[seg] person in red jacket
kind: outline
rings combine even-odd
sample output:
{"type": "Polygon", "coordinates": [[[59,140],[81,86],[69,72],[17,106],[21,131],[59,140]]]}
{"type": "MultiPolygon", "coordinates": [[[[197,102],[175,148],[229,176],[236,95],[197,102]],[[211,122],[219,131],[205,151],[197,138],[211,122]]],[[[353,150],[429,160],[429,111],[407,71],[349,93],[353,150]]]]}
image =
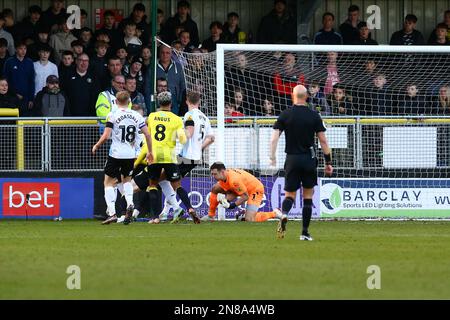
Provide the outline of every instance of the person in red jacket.
{"type": "Polygon", "coordinates": [[[292,89],[298,85],[305,85],[305,79],[304,74],[300,72],[298,68],[296,68],[296,55],[292,52],[284,54],[283,64],[281,72],[274,73],[273,81],[273,85],[276,97],[278,101],[274,102],[284,109],[288,106],[292,105],[291,97],[292,89]]]}

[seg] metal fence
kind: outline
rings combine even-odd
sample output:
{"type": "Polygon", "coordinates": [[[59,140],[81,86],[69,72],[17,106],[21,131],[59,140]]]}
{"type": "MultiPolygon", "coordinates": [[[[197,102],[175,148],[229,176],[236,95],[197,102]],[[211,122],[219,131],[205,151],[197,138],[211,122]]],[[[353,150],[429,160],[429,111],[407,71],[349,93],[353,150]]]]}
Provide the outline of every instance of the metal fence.
{"type": "MultiPolygon", "coordinates": [[[[433,173],[442,170],[450,171],[450,117],[430,118],[392,118],[326,118],[327,136],[333,151],[335,168],[349,170],[372,170],[378,172],[405,170],[412,172],[421,172],[425,171],[433,173]]],[[[31,119],[27,118],[0,118],[0,171],[101,171],[107,158],[109,143],[104,144],[96,154],[92,156],[91,149],[100,136],[102,127],[95,118],[80,119],[62,118],[31,119]]],[[[270,138],[274,119],[262,118],[233,119],[225,124],[225,159],[217,159],[217,144],[213,144],[204,155],[205,162],[211,163],[217,160],[223,161],[229,166],[263,171],[269,169],[270,138]]],[[[277,169],[282,169],[285,156],[283,135],[278,146],[277,157],[277,169]]],[[[218,134],[213,122],[213,131],[218,134]]],[[[437,176],[442,177],[442,171],[437,176]]]]}

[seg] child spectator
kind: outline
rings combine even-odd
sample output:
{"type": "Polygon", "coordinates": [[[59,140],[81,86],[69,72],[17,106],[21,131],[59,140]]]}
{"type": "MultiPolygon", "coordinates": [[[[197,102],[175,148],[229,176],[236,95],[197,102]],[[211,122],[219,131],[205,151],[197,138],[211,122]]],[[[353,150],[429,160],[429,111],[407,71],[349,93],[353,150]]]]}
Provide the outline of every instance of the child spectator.
{"type": "Polygon", "coordinates": [[[417,17],[412,14],[408,14],[405,18],[403,26],[403,29],[393,33],[390,40],[390,45],[424,45],[425,41],[423,35],[417,30],[415,28],[417,21],[417,17]]]}
{"type": "MultiPolygon", "coordinates": [[[[442,22],[442,23],[446,25],[447,29],[446,37],[449,42],[450,40],[450,10],[446,10],[444,13],[444,18],[442,22]]],[[[428,41],[429,44],[434,43],[436,39],[436,29],[434,29],[431,33],[431,34],[428,41]]]]}
{"type": "Polygon", "coordinates": [[[42,44],[38,52],[39,56],[39,60],[34,63],[35,81],[34,79],[35,85],[35,90],[34,95],[41,91],[46,84],[46,81],[49,75],[54,75],[58,78],[58,70],[57,66],[53,63],[49,61],[49,58],[51,50],[50,46],[46,44],[42,44]]]}
{"type": "Polygon", "coordinates": [[[68,75],[72,73],[75,69],[74,61],[74,56],[73,52],[68,50],[63,52],[62,59],[58,67],[58,71],[60,82],[60,84],[61,88],[65,89],[64,86],[66,84],[68,75]]]}
{"type": "Polygon", "coordinates": [[[186,52],[191,53],[194,48],[195,48],[191,43],[190,39],[190,35],[189,31],[185,30],[184,30],[180,32],[179,39],[182,46],[184,52],[186,52]]]}
{"type": "Polygon", "coordinates": [[[136,25],[135,23],[130,21],[125,25],[124,34],[124,44],[127,52],[129,56],[135,56],[139,54],[142,47],[142,42],[137,35],[136,25]]]}
{"type": "Polygon", "coordinates": [[[332,115],[352,115],[354,112],[351,102],[346,95],[345,89],[341,84],[336,84],[333,88],[333,93],[328,97],[327,104],[329,105],[332,115]]]}
{"type": "Polygon", "coordinates": [[[370,31],[367,25],[367,23],[362,21],[363,22],[359,22],[357,27],[359,32],[358,33],[358,38],[352,43],[350,44],[357,45],[378,45],[378,42],[370,38],[370,31]]]}
{"type": "Polygon", "coordinates": [[[435,33],[435,37],[430,38],[430,42],[427,44],[432,45],[450,45],[450,41],[447,37],[448,30],[448,26],[444,23],[439,23],[436,27],[434,31],[435,33]]]}
{"type": "Polygon", "coordinates": [[[307,102],[311,105],[312,109],[318,111],[321,115],[325,115],[326,116],[331,114],[331,111],[326,99],[326,97],[322,91],[321,90],[319,82],[312,80],[308,88],[309,94],[309,96],[307,102]]]}
{"type": "Polygon", "coordinates": [[[23,108],[20,112],[21,116],[33,116],[33,111],[34,87],[34,80],[35,76],[33,63],[31,59],[27,58],[26,57],[27,46],[23,43],[16,43],[16,52],[15,56],[11,57],[5,62],[4,69],[4,76],[7,80],[10,87],[18,96],[21,101],[23,108]]]}
{"type": "Polygon", "coordinates": [[[147,17],[145,14],[145,7],[143,3],[136,3],[133,8],[131,15],[120,22],[118,30],[124,30],[126,25],[132,22],[136,27],[136,35],[140,40],[142,45],[148,45],[150,40],[151,31],[151,27],[146,21],[147,17]]]}
{"type": "Polygon", "coordinates": [[[106,34],[109,39],[109,44],[111,48],[112,52],[115,52],[117,48],[121,45],[122,39],[123,37],[121,33],[117,28],[117,25],[114,12],[110,10],[106,10],[103,15],[103,27],[96,31],[94,37],[97,42],[99,40],[104,41],[98,38],[98,34],[106,34]]]}
{"type": "Polygon", "coordinates": [[[81,29],[79,35],[80,33],[79,40],[84,48],[84,52],[88,53],[90,48],[91,50],[93,34],[91,29],[86,27],[81,29]]]}
{"type": "Polygon", "coordinates": [[[82,41],[78,40],[74,40],[76,41],[72,41],[71,46],[73,54],[74,52],[75,59],[84,52],[84,47],[82,41]]]}
{"type": "Polygon", "coordinates": [[[227,22],[224,23],[223,28],[223,39],[224,43],[246,43],[246,37],[245,32],[241,31],[239,27],[239,15],[235,12],[231,12],[227,14],[227,22]]]}
{"type": "Polygon", "coordinates": [[[61,117],[69,115],[69,102],[67,96],[61,90],[59,86],[59,78],[55,75],[51,75],[46,78],[46,84],[40,92],[36,95],[35,102],[36,115],[46,117],[61,117]]]}
{"type": "Polygon", "coordinates": [[[266,97],[263,101],[262,109],[263,111],[263,116],[270,117],[275,117],[276,115],[275,108],[273,103],[273,99],[269,98],[271,97],[266,97]]]}
{"type": "Polygon", "coordinates": [[[443,85],[439,88],[439,92],[438,96],[433,99],[433,113],[438,114],[446,115],[450,115],[450,85],[443,85]]]}
{"type": "Polygon", "coordinates": [[[411,83],[406,85],[406,89],[403,98],[399,102],[397,113],[401,115],[424,115],[425,113],[429,113],[426,107],[425,101],[423,96],[418,95],[419,91],[415,83],[411,83]]]}
{"type": "Polygon", "coordinates": [[[105,78],[107,74],[107,68],[108,64],[107,60],[106,55],[109,45],[105,42],[101,41],[97,41],[95,45],[95,55],[91,58],[90,63],[91,68],[96,76],[100,83],[105,83],[105,78]]]}
{"type": "Polygon", "coordinates": [[[222,36],[223,28],[222,24],[218,21],[214,21],[210,24],[209,28],[211,35],[209,38],[205,39],[202,43],[202,48],[207,49],[209,53],[216,50],[217,43],[223,43],[224,41],[222,36]]]}
{"type": "Polygon", "coordinates": [[[142,47],[140,58],[141,56],[142,60],[142,73],[145,75],[148,69],[151,65],[151,60],[152,54],[151,47],[147,46],[142,47]]]}
{"type": "Polygon", "coordinates": [[[235,88],[234,91],[234,97],[233,104],[236,110],[237,111],[243,114],[243,115],[249,113],[250,109],[250,107],[247,101],[245,90],[241,88],[235,88]]]}
{"type": "Polygon", "coordinates": [[[244,114],[238,111],[237,110],[235,104],[232,102],[226,102],[225,104],[224,113],[226,118],[225,121],[226,123],[230,123],[234,121],[228,117],[241,117],[245,116],[244,114]]]}
{"type": "Polygon", "coordinates": [[[126,49],[127,48],[121,47],[119,48],[118,48],[116,52],[116,56],[119,58],[122,65],[122,66],[128,64],[128,53],[126,49]]]}

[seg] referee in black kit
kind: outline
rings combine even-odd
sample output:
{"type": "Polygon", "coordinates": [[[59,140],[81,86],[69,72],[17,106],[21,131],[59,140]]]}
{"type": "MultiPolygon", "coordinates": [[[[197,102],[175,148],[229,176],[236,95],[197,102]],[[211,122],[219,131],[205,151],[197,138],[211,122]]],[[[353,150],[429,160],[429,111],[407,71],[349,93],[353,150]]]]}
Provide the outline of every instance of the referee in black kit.
{"type": "MultiPolygon", "coordinates": [[[[333,171],[331,153],[325,134],[326,129],[318,112],[310,109],[307,104],[308,93],[306,88],[301,85],[297,85],[293,90],[292,94],[293,106],[280,114],[273,127],[273,131],[271,139],[271,150],[270,157],[271,163],[274,167],[276,163],[276,151],[280,135],[284,131],[286,140],[285,151],[287,155],[284,167],[285,171],[285,198],[282,204],[282,211],[283,215],[287,215],[295,202],[296,192],[302,185],[303,189],[303,206],[302,217],[303,229],[299,240],[313,240],[308,231],[312,213],[312,201],[314,190],[314,186],[317,185],[317,170],[318,160],[316,154],[314,139],[316,133],[325,157],[325,174],[330,176],[333,171]]],[[[278,226],[278,236],[283,239],[286,229],[287,219],[282,219],[278,226]]]]}

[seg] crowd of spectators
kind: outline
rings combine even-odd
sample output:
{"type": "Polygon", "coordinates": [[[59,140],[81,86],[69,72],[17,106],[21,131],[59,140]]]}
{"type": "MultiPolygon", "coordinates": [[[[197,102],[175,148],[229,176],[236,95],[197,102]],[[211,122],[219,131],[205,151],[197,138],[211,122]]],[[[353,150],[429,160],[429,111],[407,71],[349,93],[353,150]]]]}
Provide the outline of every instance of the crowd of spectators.
{"type": "MultiPolygon", "coordinates": [[[[68,18],[63,0],[51,0],[51,6],[44,10],[36,5],[29,6],[28,15],[17,23],[12,9],[3,9],[0,14],[0,107],[19,107],[21,116],[105,116],[115,105],[115,94],[121,90],[128,90],[132,98],[130,105],[139,106],[146,114],[150,111],[154,85],[151,66],[151,28],[144,3],[135,4],[130,15],[118,23],[112,11],[106,10],[103,15],[103,25],[97,30],[89,29],[87,12],[81,9],[81,28],[70,30],[66,23],[68,18]]],[[[349,80],[345,70],[355,69],[340,63],[340,56],[333,52],[316,56],[313,70],[303,71],[299,67],[299,56],[293,53],[280,53],[275,57],[282,67],[270,73],[249,68],[246,53],[235,54],[236,62],[226,69],[227,115],[256,115],[273,116],[291,104],[290,95],[294,86],[301,83],[309,87],[311,106],[325,115],[354,115],[450,113],[450,83],[434,84],[434,97],[425,99],[424,91],[428,90],[418,78],[416,82],[406,81],[401,90],[392,89],[390,75],[376,67],[387,64],[381,59],[367,58],[360,72],[353,72],[351,76],[362,78],[349,80]]],[[[166,19],[162,10],[158,10],[157,26],[159,39],[170,46],[160,45],[156,69],[157,91],[164,86],[172,93],[172,110],[181,116],[186,110],[185,100],[186,92],[184,68],[189,62],[191,69],[199,71],[194,86],[203,94],[206,84],[201,75],[212,71],[199,60],[191,61],[174,54],[173,49],[190,53],[204,53],[216,50],[217,43],[244,43],[293,44],[297,43],[297,24],[295,14],[289,10],[286,0],[275,0],[271,11],[261,19],[256,35],[243,31],[239,24],[240,15],[235,12],[228,13],[226,22],[212,21],[209,26],[210,34],[204,39],[200,39],[197,23],[190,17],[191,7],[189,1],[182,0],[177,3],[177,14],[166,19]]],[[[335,16],[330,12],[324,13],[322,19],[323,26],[313,37],[312,44],[377,45],[366,22],[361,20],[359,7],[351,5],[348,10],[348,18],[335,30],[335,16]]],[[[421,32],[416,29],[417,17],[412,14],[406,15],[402,29],[391,34],[390,45],[450,45],[450,10],[446,10],[443,21],[436,26],[426,42],[421,32]]],[[[404,57],[407,64],[410,57],[404,57]]]]}

